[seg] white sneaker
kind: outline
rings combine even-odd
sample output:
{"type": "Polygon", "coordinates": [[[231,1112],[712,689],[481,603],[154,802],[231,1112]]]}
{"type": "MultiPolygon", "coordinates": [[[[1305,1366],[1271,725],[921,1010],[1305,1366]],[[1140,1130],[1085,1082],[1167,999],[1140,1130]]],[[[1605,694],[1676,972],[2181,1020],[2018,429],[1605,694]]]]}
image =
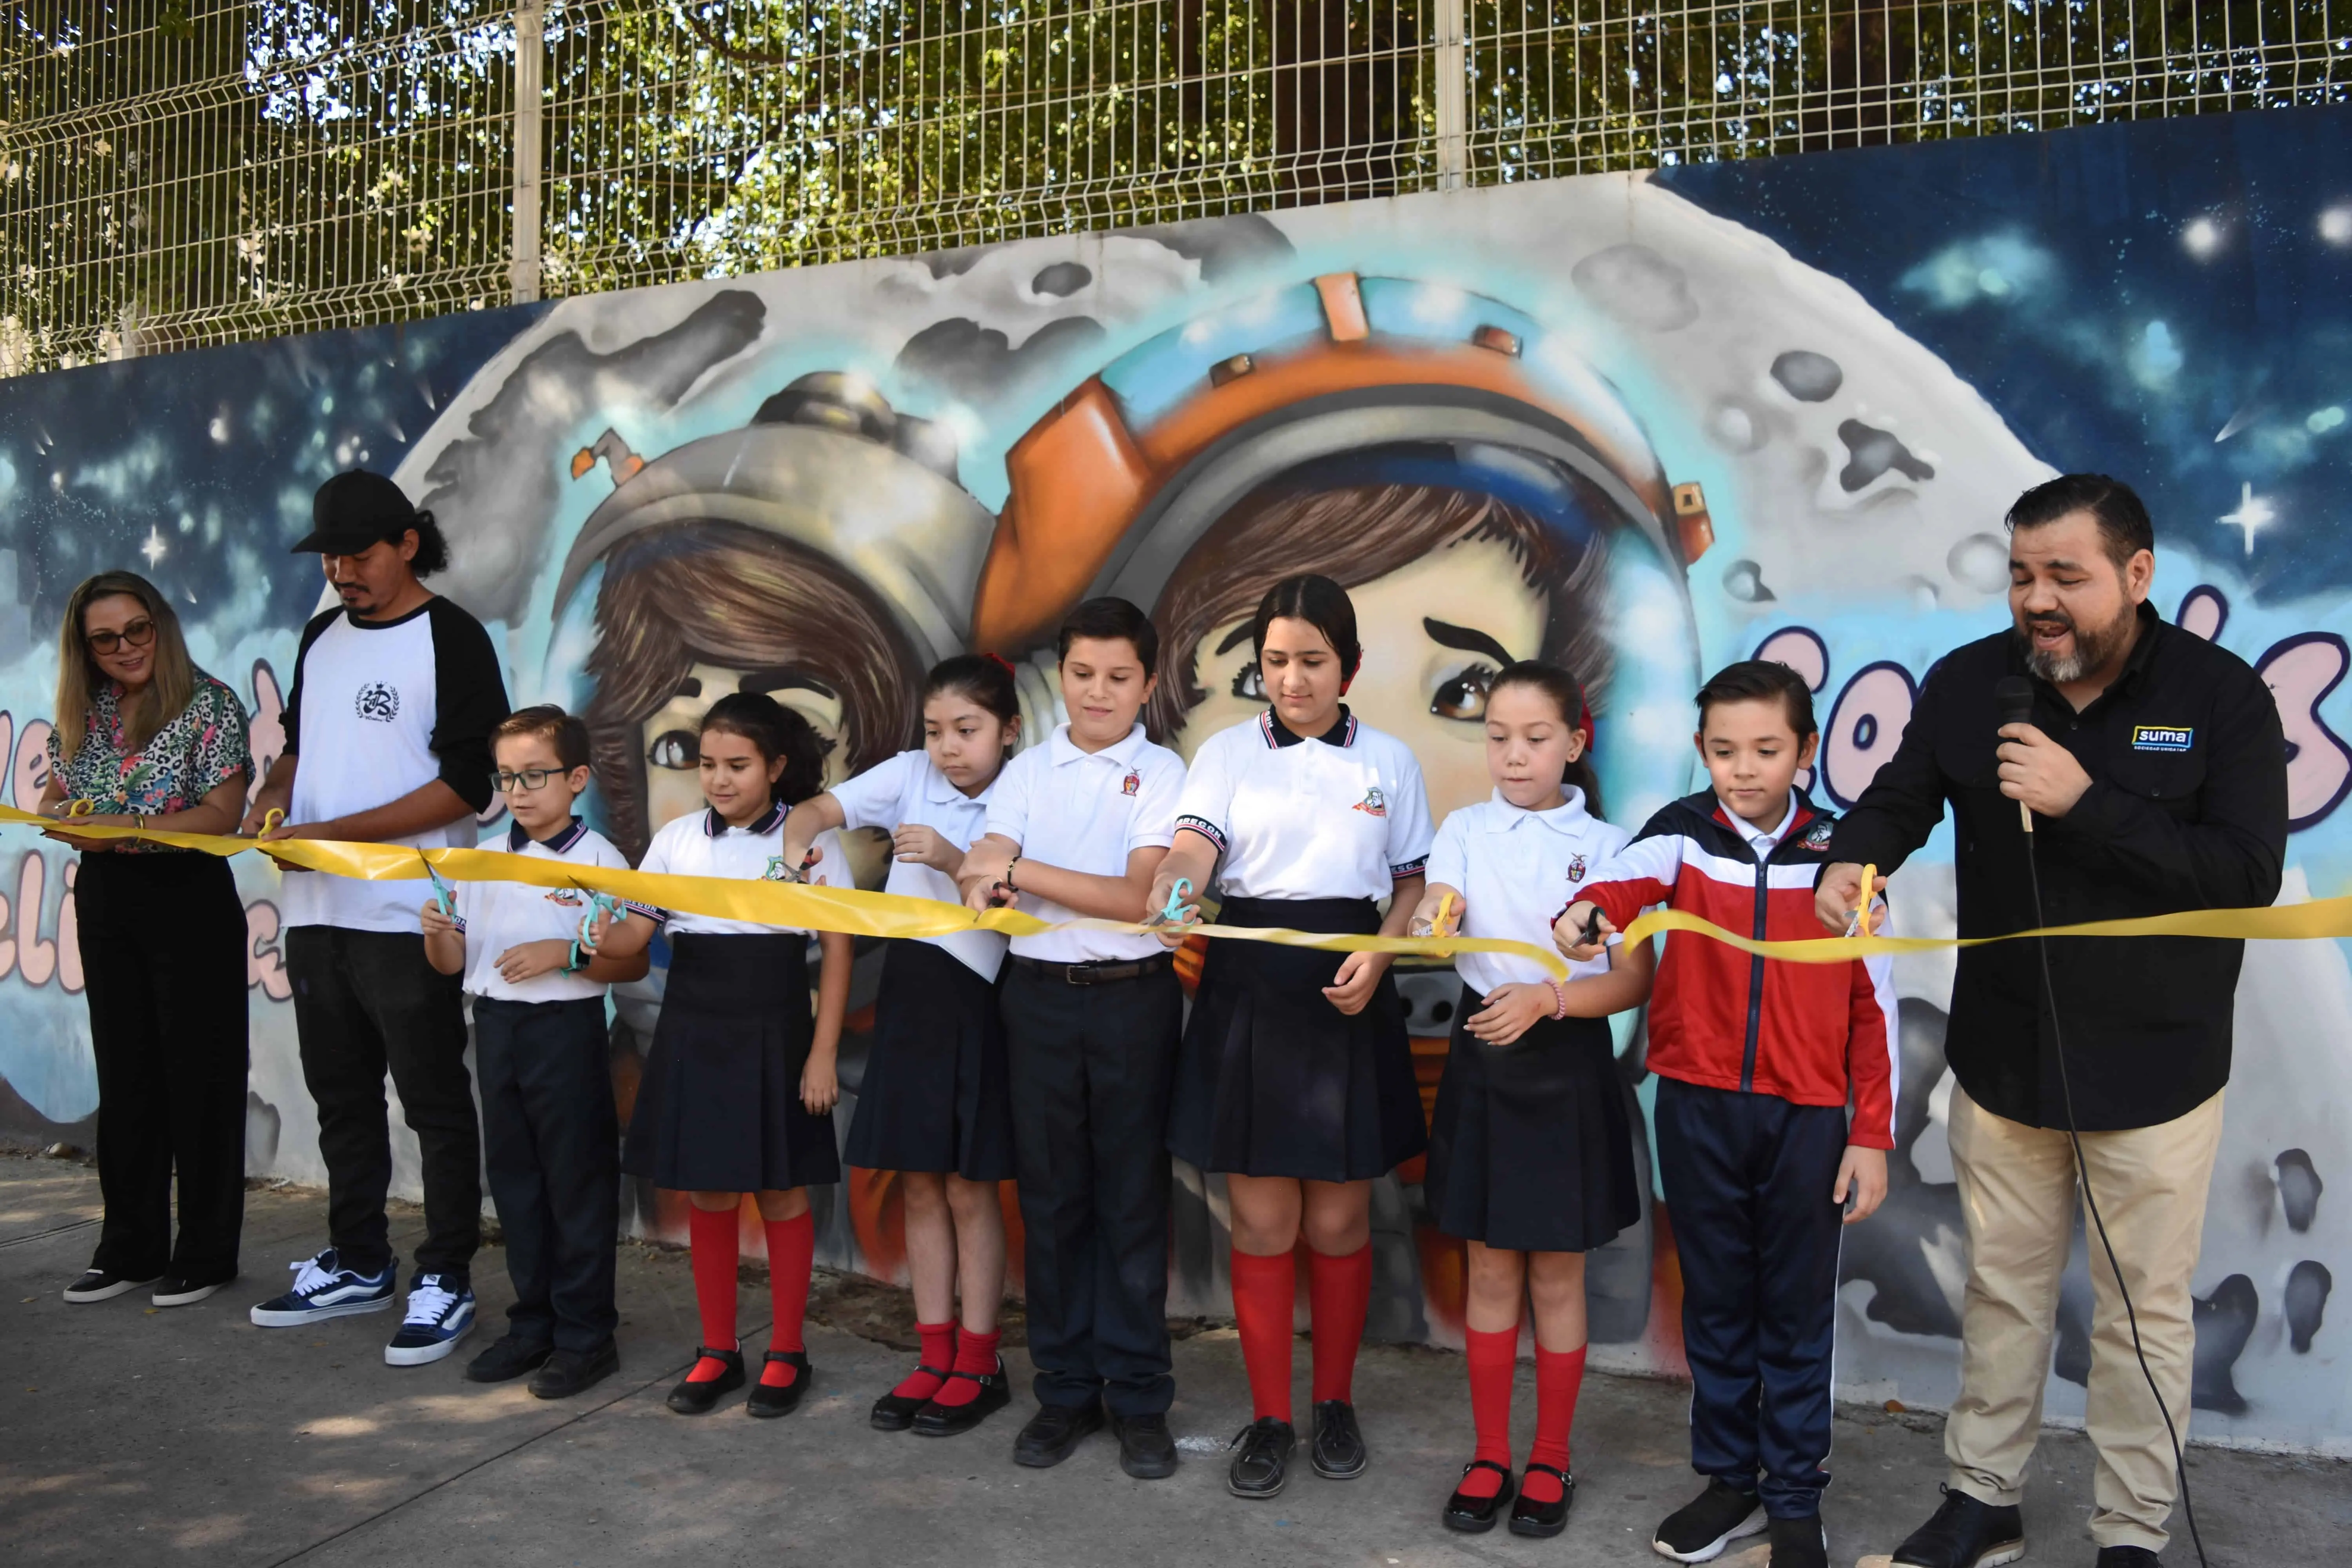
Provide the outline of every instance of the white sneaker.
{"type": "Polygon", "coordinates": [[[448,1356],[475,1325],[476,1300],[469,1287],[448,1288],[447,1277],[437,1274],[418,1275],[409,1294],[407,1310],[403,1324],[386,1346],[383,1358],[390,1366],[425,1365],[448,1356]]]}

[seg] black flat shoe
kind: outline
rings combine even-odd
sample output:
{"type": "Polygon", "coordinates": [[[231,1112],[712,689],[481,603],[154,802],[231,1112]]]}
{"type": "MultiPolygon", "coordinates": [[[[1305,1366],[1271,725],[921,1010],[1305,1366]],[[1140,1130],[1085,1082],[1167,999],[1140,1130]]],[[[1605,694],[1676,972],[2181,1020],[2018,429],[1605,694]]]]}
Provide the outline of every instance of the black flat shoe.
{"type": "Polygon", "coordinates": [[[1317,1474],[1329,1479],[1349,1479],[1360,1475],[1368,1466],[1368,1453],[1351,1405],[1342,1401],[1327,1401],[1313,1405],[1313,1437],[1310,1448],[1310,1462],[1317,1474]]]}
{"type": "Polygon", "coordinates": [[[746,1414],[754,1418],[774,1418],[788,1415],[798,1405],[808,1388],[814,1373],[804,1351],[785,1352],[769,1351],[763,1354],[763,1364],[781,1363],[795,1367],[797,1374],[791,1384],[779,1386],[762,1380],[753,1384],[746,1403],[746,1414]]]}
{"type": "Polygon", "coordinates": [[[976,1427],[989,1415],[1011,1404],[1011,1395],[1002,1360],[989,1374],[975,1374],[956,1370],[949,1373],[950,1381],[961,1380],[977,1384],[980,1391],[972,1400],[958,1405],[943,1405],[934,1401],[923,1405],[913,1417],[912,1429],[917,1436],[937,1437],[961,1435],[976,1427]]]}
{"type": "Polygon", "coordinates": [[[536,1372],[552,1352],[552,1346],[543,1342],[528,1342],[506,1334],[468,1361],[463,1375],[467,1382],[496,1384],[536,1372]]]}
{"type": "Polygon", "coordinates": [[[704,1381],[682,1381],[671,1390],[666,1401],[669,1408],[682,1415],[696,1415],[706,1414],[726,1394],[743,1386],[746,1380],[741,1349],[721,1350],[699,1346],[697,1359],[709,1358],[723,1363],[724,1369],[719,1378],[704,1381]]]}
{"type": "Polygon", "coordinates": [[[1120,1448],[1120,1468],[1129,1477],[1144,1479],[1164,1479],[1173,1475],[1178,1466],[1178,1453],[1163,1413],[1151,1413],[1128,1416],[1112,1415],[1110,1421],[1120,1448]]]}
{"type": "Polygon", "coordinates": [[[1258,1501],[1280,1494],[1286,1482],[1286,1465],[1297,1440],[1292,1424],[1272,1417],[1261,1417],[1236,1436],[1232,1446],[1236,1451],[1228,1472],[1228,1490],[1236,1496],[1258,1501]]]}
{"type": "Polygon", "coordinates": [[[1050,1468],[1063,1462],[1085,1437],[1101,1429],[1105,1416],[1098,1403],[1080,1406],[1042,1405],[1016,1436],[1013,1457],[1017,1464],[1029,1468],[1050,1468]]]}
{"type": "Polygon", "coordinates": [[[1528,1496],[1523,1480],[1517,1503],[1513,1507],[1507,1525],[1512,1534],[1535,1538],[1550,1538],[1562,1532],[1575,1495],[1575,1480],[1568,1471],[1532,1461],[1527,1468],[1529,1474],[1539,1469],[1559,1479],[1562,1495],[1552,1502],[1536,1502],[1528,1496]]]}
{"type": "Polygon", "coordinates": [[[1467,1496],[1458,1489],[1449,1498],[1441,1519],[1446,1528],[1467,1533],[1482,1533],[1491,1530],[1502,1507],[1512,1500],[1515,1491],[1511,1473],[1506,1466],[1489,1460],[1475,1459],[1463,1468],[1465,1479],[1475,1470],[1482,1468],[1493,1471],[1501,1478],[1498,1491],[1488,1497],[1467,1496]]]}
{"type": "Polygon", "coordinates": [[[548,1357],[529,1384],[529,1392],[538,1399],[551,1400],[572,1397],[618,1371],[620,1364],[616,1345],[609,1340],[592,1352],[582,1352],[556,1350],[548,1357]]]}
{"type": "MultiPolygon", "coordinates": [[[[903,1431],[910,1426],[917,1412],[929,1403],[928,1399],[893,1394],[885,1394],[876,1401],[869,1414],[870,1425],[877,1429],[886,1431],[903,1431]]],[[[949,1374],[947,1371],[919,1364],[918,1374],[927,1374],[942,1382],[949,1374]]]]}

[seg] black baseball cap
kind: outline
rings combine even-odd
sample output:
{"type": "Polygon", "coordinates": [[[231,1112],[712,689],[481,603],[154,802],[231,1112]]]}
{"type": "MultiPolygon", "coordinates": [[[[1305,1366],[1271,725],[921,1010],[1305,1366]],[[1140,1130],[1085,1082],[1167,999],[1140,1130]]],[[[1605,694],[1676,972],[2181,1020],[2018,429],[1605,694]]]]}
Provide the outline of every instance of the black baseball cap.
{"type": "Polygon", "coordinates": [[[331,477],[314,495],[312,531],[290,547],[290,552],[345,555],[362,553],[378,542],[399,540],[408,530],[418,527],[420,513],[392,479],[368,470],[355,468],[331,477]]]}

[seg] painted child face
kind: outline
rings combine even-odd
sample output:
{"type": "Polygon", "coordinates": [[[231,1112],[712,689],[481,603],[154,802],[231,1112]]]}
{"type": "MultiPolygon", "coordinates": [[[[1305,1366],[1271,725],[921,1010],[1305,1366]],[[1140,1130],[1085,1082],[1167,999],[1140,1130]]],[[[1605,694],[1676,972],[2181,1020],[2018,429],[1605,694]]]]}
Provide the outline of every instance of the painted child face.
{"type": "Polygon", "coordinates": [[[1584,736],[1549,695],[1535,686],[1520,683],[1496,689],[1486,698],[1485,725],[1486,760],[1492,783],[1508,803],[1527,810],[1549,810],[1563,802],[1562,776],[1566,768],[1583,754],[1584,736]]]}
{"type": "Polygon", "coordinates": [[[772,786],[784,769],[784,760],[764,758],[751,740],[729,731],[707,730],[699,733],[698,772],[704,798],[730,826],[745,826],[767,812],[772,801],[772,786]]]}
{"type": "Polygon", "coordinates": [[[512,782],[500,795],[515,822],[535,839],[546,839],[569,823],[577,796],[588,786],[591,770],[585,766],[565,771],[549,737],[534,734],[499,738],[494,747],[494,758],[499,776],[512,782]],[[530,787],[530,776],[541,776],[540,787],[530,787]]]}
{"type": "Polygon", "coordinates": [[[1785,704],[1778,697],[1715,704],[1706,710],[1695,740],[1719,801],[1748,823],[1768,831],[1777,826],[1788,813],[1790,790],[1797,772],[1812,763],[1819,735],[1798,739],[1785,704]]]}
{"type": "MultiPolygon", "coordinates": [[[[703,714],[719,697],[738,689],[741,670],[697,662],[671,700],[647,717],[641,725],[641,745],[645,748],[648,831],[656,831],[674,819],[700,811],[705,804],[698,771],[698,737],[703,714]]],[[[828,787],[847,776],[843,734],[845,715],[838,697],[807,685],[774,689],[775,700],[806,718],[820,738],[833,743],[826,759],[825,783],[828,787]]]]}
{"type": "Polygon", "coordinates": [[[925,747],[930,761],[948,780],[967,795],[976,795],[992,781],[1005,759],[1007,745],[1018,732],[1019,721],[1004,721],[963,693],[950,690],[935,693],[923,705],[925,747]]]}
{"type": "Polygon", "coordinates": [[[1125,638],[1075,637],[1060,663],[1060,682],[1073,742],[1090,752],[1118,743],[1130,733],[1142,707],[1156,687],[1156,676],[1148,672],[1134,645],[1125,638]]]}

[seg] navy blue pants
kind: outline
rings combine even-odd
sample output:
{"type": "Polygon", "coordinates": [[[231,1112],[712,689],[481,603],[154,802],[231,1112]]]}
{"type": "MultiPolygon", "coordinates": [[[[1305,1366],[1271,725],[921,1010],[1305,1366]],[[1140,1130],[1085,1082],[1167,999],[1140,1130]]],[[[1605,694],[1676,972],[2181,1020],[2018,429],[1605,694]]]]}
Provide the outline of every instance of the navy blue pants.
{"type": "Polygon", "coordinates": [[[1797,1105],[1774,1096],[1704,1087],[1661,1077],[1655,1101],[1656,1147],[1682,1273],[1684,1346],[1694,1383],[1690,1421],[1695,1470],[1759,1494],[1773,1518],[1804,1518],[1818,1512],[1832,1436],[1833,1343],[1842,1210],[1831,1198],[1849,1131],[1845,1108],[1797,1105]]]}

